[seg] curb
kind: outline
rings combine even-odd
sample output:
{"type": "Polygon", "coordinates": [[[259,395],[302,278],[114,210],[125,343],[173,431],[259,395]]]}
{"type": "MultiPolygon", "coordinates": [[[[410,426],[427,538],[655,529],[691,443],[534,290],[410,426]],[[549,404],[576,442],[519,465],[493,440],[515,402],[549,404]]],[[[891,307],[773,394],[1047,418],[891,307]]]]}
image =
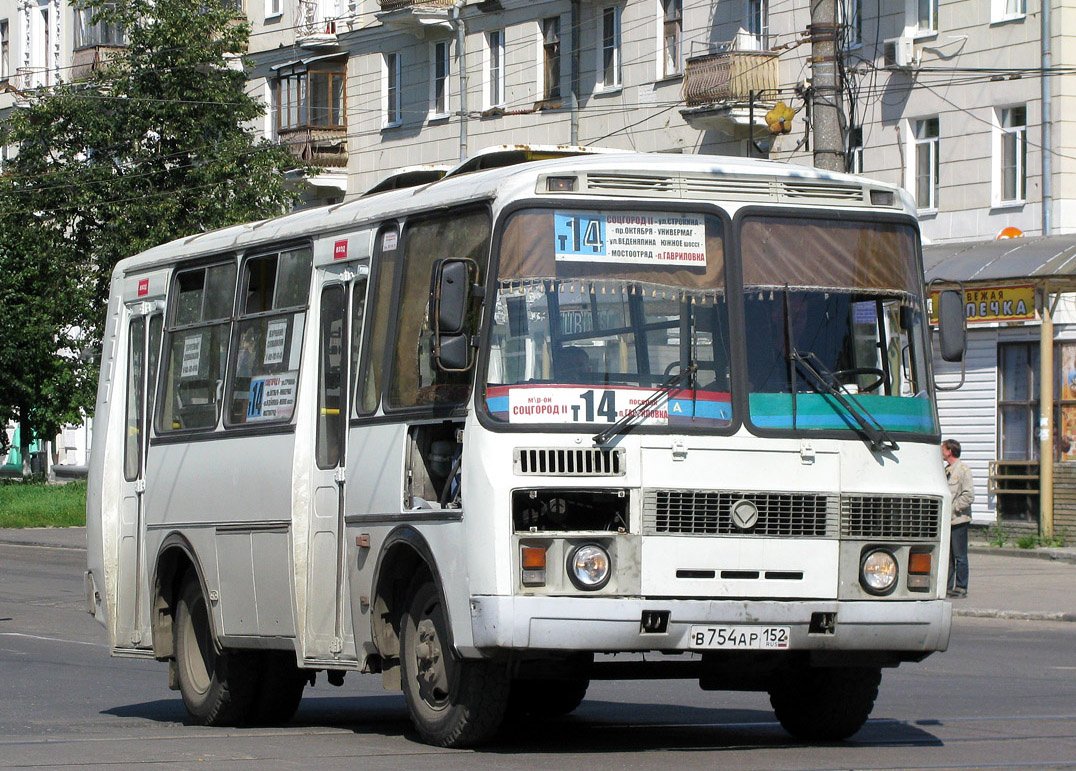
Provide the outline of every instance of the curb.
{"type": "Polygon", "coordinates": [[[1076,622],[1076,614],[1059,612],[1026,612],[983,609],[957,609],[953,608],[953,616],[981,618],[990,618],[1010,620],[1033,621],[1076,622]]]}
{"type": "Polygon", "coordinates": [[[1076,551],[1043,548],[1033,549],[1025,549],[974,545],[969,545],[969,553],[1014,557],[1049,560],[1076,564],[1076,551]]]}

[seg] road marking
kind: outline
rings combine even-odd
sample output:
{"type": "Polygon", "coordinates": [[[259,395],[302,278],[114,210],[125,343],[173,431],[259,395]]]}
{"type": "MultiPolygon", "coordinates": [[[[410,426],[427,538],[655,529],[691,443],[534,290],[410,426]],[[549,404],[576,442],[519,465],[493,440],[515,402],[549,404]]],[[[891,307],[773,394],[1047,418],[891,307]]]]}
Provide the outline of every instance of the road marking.
{"type": "Polygon", "coordinates": [[[80,641],[44,636],[21,633],[13,632],[0,632],[0,637],[16,637],[39,640],[57,642],[96,647],[108,648],[107,644],[92,642],[80,641]]]}

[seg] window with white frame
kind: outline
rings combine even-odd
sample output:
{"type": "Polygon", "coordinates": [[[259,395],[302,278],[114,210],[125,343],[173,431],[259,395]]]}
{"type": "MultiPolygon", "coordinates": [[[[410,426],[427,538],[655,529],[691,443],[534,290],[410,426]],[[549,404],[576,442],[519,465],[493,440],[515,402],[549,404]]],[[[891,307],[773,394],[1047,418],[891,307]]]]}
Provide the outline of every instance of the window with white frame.
{"type": "Polygon", "coordinates": [[[1026,149],[1027,111],[1024,105],[1001,108],[996,111],[998,160],[998,203],[1012,203],[1025,201],[1026,193],[1026,149]]]}
{"type": "Polygon", "coordinates": [[[938,9],[938,0],[916,0],[916,29],[919,34],[928,34],[938,31],[938,21],[937,17],[938,9]]]}
{"type": "Polygon", "coordinates": [[[663,62],[662,76],[668,78],[682,74],[682,55],[681,51],[682,31],[682,0],[661,0],[662,12],[662,40],[663,62]]]}
{"type": "Polygon", "coordinates": [[[504,78],[504,62],[505,50],[503,29],[490,30],[486,35],[487,51],[487,107],[502,106],[505,101],[504,78]]]}
{"type": "Polygon", "coordinates": [[[1006,21],[1024,17],[1026,14],[1026,0],[991,0],[991,22],[997,22],[1006,21]]]}
{"type": "Polygon", "coordinates": [[[383,84],[382,91],[383,127],[388,128],[398,126],[402,123],[401,92],[401,58],[399,53],[383,53],[383,84]]]}
{"type": "Polygon", "coordinates": [[[542,96],[543,100],[560,99],[561,93],[560,17],[551,17],[542,20],[542,96]]]}
{"type": "Polygon", "coordinates": [[[124,46],[124,32],[122,26],[115,22],[107,22],[103,20],[93,21],[102,10],[111,10],[115,9],[115,4],[110,3],[91,7],[75,7],[74,12],[75,21],[74,40],[74,46],[76,50],[84,48],[100,46],[124,46]]]}
{"type": "Polygon", "coordinates": [[[915,192],[917,207],[922,210],[934,210],[938,207],[939,166],[939,118],[933,117],[913,121],[913,142],[914,152],[913,157],[915,181],[915,192]]]}
{"type": "Polygon", "coordinates": [[[282,5],[284,0],[265,0],[264,17],[268,19],[282,15],[283,11],[282,5]]]}
{"type": "Polygon", "coordinates": [[[601,42],[599,68],[600,80],[599,87],[604,90],[619,88],[622,84],[621,77],[621,22],[622,6],[608,6],[603,8],[601,17],[600,38],[601,42]]]}
{"type": "Polygon", "coordinates": [[[840,26],[840,36],[841,48],[846,51],[860,47],[862,43],[862,15],[861,0],[838,0],[838,22],[840,26]]]}
{"type": "Polygon", "coordinates": [[[433,43],[431,50],[431,117],[443,117],[449,114],[449,85],[451,72],[450,51],[450,42],[446,40],[433,43]]]}
{"type": "Polygon", "coordinates": [[[863,130],[862,126],[851,126],[848,132],[847,163],[847,169],[850,173],[857,174],[863,173],[863,130]]]}
{"type": "Polygon", "coordinates": [[[745,0],[744,19],[745,29],[747,33],[746,40],[741,39],[742,47],[754,50],[766,50],[768,46],[769,27],[768,22],[768,0],[745,0]]]}
{"type": "Polygon", "coordinates": [[[9,23],[7,19],[0,19],[0,82],[6,82],[10,75],[10,54],[9,31],[9,23]]]}

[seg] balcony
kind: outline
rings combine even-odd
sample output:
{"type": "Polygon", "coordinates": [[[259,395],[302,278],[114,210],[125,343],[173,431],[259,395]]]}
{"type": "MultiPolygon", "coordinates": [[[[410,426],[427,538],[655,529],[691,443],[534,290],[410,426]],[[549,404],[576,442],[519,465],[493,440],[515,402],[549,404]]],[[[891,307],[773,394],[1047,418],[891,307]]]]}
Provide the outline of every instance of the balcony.
{"type": "Polygon", "coordinates": [[[326,10],[318,0],[299,0],[297,9],[298,19],[296,30],[296,42],[299,46],[307,48],[317,48],[334,47],[338,44],[337,35],[337,19],[326,14],[326,10]]]}
{"type": "Polygon", "coordinates": [[[305,127],[301,128],[279,130],[279,141],[291,151],[296,158],[307,164],[333,169],[345,169],[348,163],[347,134],[346,128],[305,127]]]}
{"type": "Polygon", "coordinates": [[[715,130],[735,136],[745,137],[766,128],[764,114],[774,106],[779,83],[778,52],[726,50],[689,58],[686,63],[682,95],[687,107],[680,112],[688,125],[701,130],[715,130]]]}
{"type": "Polygon", "coordinates": [[[122,55],[126,47],[122,45],[90,45],[73,51],[70,74],[71,80],[82,80],[103,69],[109,61],[122,55]]]}
{"type": "Polygon", "coordinates": [[[420,39],[443,37],[455,30],[450,17],[450,10],[456,3],[452,0],[378,0],[381,10],[376,15],[379,21],[387,27],[411,34],[420,39]]]}

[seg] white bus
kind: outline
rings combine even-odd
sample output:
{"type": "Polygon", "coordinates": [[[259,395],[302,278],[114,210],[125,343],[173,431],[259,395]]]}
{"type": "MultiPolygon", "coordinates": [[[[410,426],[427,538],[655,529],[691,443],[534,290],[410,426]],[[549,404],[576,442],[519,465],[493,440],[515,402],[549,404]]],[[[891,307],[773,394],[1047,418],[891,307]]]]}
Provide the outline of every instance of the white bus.
{"type": "MultiPolygon", "coordinates": [[[[705,156],[549,153],[543,161],[519,150],[485,156],[429,184],[374,194],[346,204],[191,236],[123,260],[112,275],[89,481],[87,593],[91,612],[108,628],[113,655],[157,658],[195,721],[213,725],[287,722],[318,671],[338,686],[347,672],[379,673],[386,688],[401,690],[422,740],[444,746],[472,745],[493,737],[507,713],[542,717],[573,711],[593,678],[693,678],[706,690],[767,690],[779,722],[797,738],[830,740],[856,733],[870,714],[883,670],[947,648],[952,614],[946,596],[949,503],[941,459],[915,207],[902,191],[872,181],[777,163],[705,156]]],[[[943,335],[948,357],[961,355],[960,320],[943,335]]]]}

